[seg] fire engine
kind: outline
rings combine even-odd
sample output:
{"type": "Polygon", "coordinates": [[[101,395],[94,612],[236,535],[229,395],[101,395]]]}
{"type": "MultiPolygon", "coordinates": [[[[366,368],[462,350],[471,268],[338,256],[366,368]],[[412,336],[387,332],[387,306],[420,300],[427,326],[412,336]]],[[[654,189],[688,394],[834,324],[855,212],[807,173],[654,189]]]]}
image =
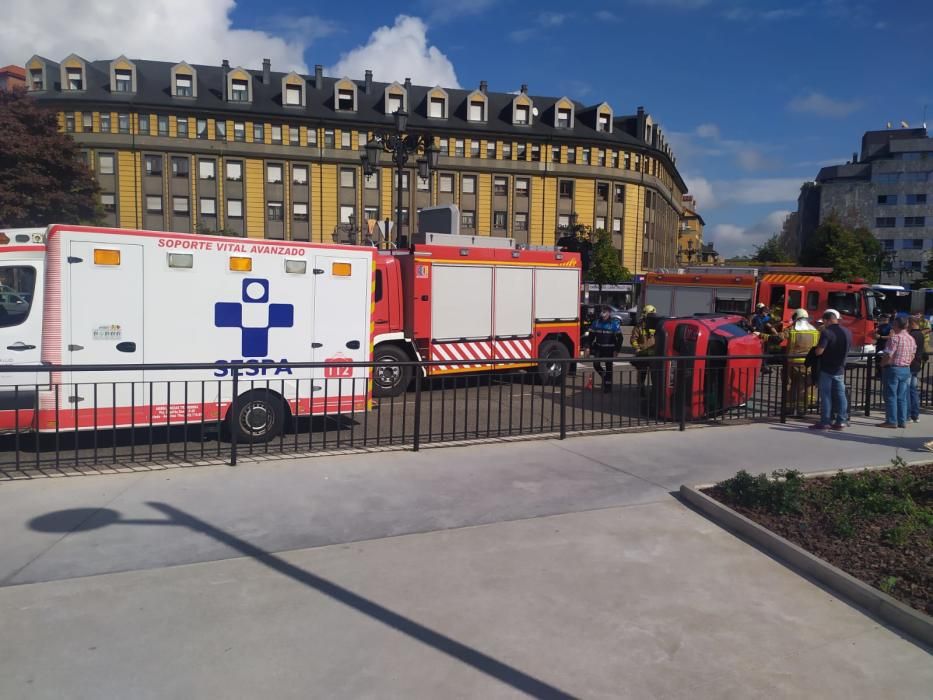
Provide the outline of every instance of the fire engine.
{"type": "Polygon", "coordinates": [[[853,337],[852,354],[874,353],[876,294],[863,282],[827,282],[818,274],[832,271],[824,268],[778,268],[778,272],[765,268],[687,268],[682,270],[652,272],[645,275],[642,303],[654,305],[661,316],[685,316],[699,313],[750,314],[758,303],[763,303],[777,319],[786,324],[790,322],[792,313],[802,307],[813,316],[833,307],[841,313],[841,324],[849,329],[853,337]]]}
{"type": "Polygon", "coordinates": [[[366,410],[369,403],[369,370],[348,365],[371,360],[374,251],[370,248],[240,239],[161,232],[53,225],[43,234],[31,230],[0,233],[0,278],[5,300],[0,306],[0,431],[49,431],[153,425],[205,420],[226,420],[240,439],[262,441],[277,436],[289,416],[366,410]],[[108,365],[127,369],[80,372],[42,371],[41,365],[108,365]],[[138,366],[205,363],[213,368],[204,370],[142,370],[138,366]],[[245,363],[237,396],[233,395],[231,363],[245,363]],[[298,369],[283,363],[324,363],[324,370],[298,369]],[[25,372],[2,371],[15,364],[31,368],[25,372]]]}
{"type": "Polygon", "coordinates": [[[524,248],[508,238],[459,234],[459,213],[453,204],[422,209],[419,218],[420,230],[407,251],[382,251],[376,259],[375,346],[374,395],[395,396],[405,391],[413,377],[414,366],[401,363],[416,360],[436,361],[422,370],[426,377],[490,370],[481,360],[501,360],[494,369],[535,368],[547,382],[559,378],[568,368],[566,360],[578,354],[580,338],[580,308],[581,256],[552,248],[524,248]]]}

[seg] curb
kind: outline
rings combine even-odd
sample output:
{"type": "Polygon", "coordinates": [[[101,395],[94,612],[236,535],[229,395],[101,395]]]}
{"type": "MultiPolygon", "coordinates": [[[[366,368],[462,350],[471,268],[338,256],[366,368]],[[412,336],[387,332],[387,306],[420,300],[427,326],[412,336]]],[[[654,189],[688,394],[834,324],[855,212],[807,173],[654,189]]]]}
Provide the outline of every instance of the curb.
{"type": "Polygon", "coordinates": [[[858,606],[896,630],[917,640],[928,647],[933,647],[933,618],[900,602],[812,554],[692,487],[682,485],[679,492],[682,498],[717,524],[733,532],[784,563],[824,585],[838,596],[858,606]]]}

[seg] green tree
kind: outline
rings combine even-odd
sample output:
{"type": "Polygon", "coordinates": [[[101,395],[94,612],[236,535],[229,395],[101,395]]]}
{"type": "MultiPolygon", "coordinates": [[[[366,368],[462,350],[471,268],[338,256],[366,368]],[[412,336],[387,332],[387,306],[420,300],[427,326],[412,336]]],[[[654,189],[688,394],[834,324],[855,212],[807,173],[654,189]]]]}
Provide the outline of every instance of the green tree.
{"type": "Polygon", "coordinates": [[[213,235],[233,237],[237,237],[241,235],[225,226],[220,229],[214,229],[204,224],[202,224],[197,227],[197,233],[201,235],[213,235]]]}
{"type": "Polygon", "coordinates": [[[913,289],[933,288],[933,257],[930,257],[927,261],[924,269],[924,273],[921,279],[915,280],[912,284],[913,289]]]}
{"type": "Polygon", "coordinates": [[[33,227],[56,223],[97,223],[102,215],[97,181],[82,159],[77,144],[70,136],[59,131],[55,112],[40,106],[22,90],[0,91],[0,227],[33,227]]]}
{"type": "Polygon", "coordinates": [[[832,216],[815,229],[801,254],[801,264],[809,266],[830,267],[834,270],[829,276],[830,281],[848,281],[857,277],[872,280],[879,279],[883,256],[881,244],[868,229],[861,227],[853,229],[845,226],[836,217],[832,216]]]}
{"type": "Polygon", "coordinates": [[[599,229],[592,234],[595,239],[589,269],[585,277],[590,281],[598,284],[601,292],[603,284],[616,284],[632,280],[632,273],[620,263],[618,251],[613,245],[611,233],[605,230],[599,229]]]}
{"type": "Polygon", "coordinates": [[[773,262],[789,262],[791,259],[784,247],[780,238],[779,234],[775,233],[761,246],[757,246],[753,258],[754,261],[762,263],[773,262]]]}

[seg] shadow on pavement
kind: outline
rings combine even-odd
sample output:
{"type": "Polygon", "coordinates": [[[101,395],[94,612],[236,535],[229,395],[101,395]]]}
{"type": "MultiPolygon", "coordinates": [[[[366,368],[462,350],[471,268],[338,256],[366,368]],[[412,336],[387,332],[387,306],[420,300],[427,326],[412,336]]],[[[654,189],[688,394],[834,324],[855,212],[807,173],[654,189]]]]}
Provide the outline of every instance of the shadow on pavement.
{"type": "MultiPolygon", "coordinates": [[[[818,434],[826,438],[841,442],[859,443],[888,446],[892,449],[897,449],[930,454],[932,462],[933,456],[925,447],[925,443],[932,437],[928,435],[904,435],[905,430],[911,429],[886,430],[890,435],[879,436],[858,434],[849,430],[835,431],[830,430],[822,431],[813,431],[808,428],[811,423],[799,423],[794,425],[788,424],[784,425],[778,424],[771,425],[770,429],[793,433],[805,432],[818,434]]],[[[914,427],[915,431],[920,429],[914,427]]]]}
{"type": "Polygon", "coordinates": [[[103,508],[78,508],[48,513],[30,520],[29,527],[35,531],[49,533],[67,533],[91,530],[112,525],[181,526],[206,535],[277,572],[302,584],[377,621],[459,661],[517,690],[537,698],[573,698],[574,696],[470,647],[431,629],[328,580],[287,562],[279,557],[168,504],[148,501],[147,505],[165,515],[168,519],[122,519],[119,511],[103,508]]]}

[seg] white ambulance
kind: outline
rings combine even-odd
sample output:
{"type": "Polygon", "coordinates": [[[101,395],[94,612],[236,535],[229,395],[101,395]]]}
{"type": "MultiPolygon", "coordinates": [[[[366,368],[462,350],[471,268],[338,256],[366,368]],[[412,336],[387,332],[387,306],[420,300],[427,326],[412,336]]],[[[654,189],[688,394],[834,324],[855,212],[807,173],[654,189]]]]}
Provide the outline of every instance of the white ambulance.
{"type": "Polygon", "coordinates": [[[369,248],[76,226],[52,225],[43,234],[33,231],[0,232],[0,302],[0,432],[98,429],[226,420],[242,441],[265,441],[279,434],[290,416],[363,411],[369,406],[369,370],[347,365],[371,360],[374,251],[369,248]],[[43,370],[41,366],[94,365],[127,369],[64,372],[43,370]],[[150,369],[139,365],[202,364],[211,367],[194,370],[175,368],[150,369]],[[234,398],[232,362],[250,364],[237,372],[238,390],[234,398]],[[294,368],[282,363],[323,363],[323,368],[294,368]],[[6,369],[16,365],[36,367],[25,372],[6,369]]]}

